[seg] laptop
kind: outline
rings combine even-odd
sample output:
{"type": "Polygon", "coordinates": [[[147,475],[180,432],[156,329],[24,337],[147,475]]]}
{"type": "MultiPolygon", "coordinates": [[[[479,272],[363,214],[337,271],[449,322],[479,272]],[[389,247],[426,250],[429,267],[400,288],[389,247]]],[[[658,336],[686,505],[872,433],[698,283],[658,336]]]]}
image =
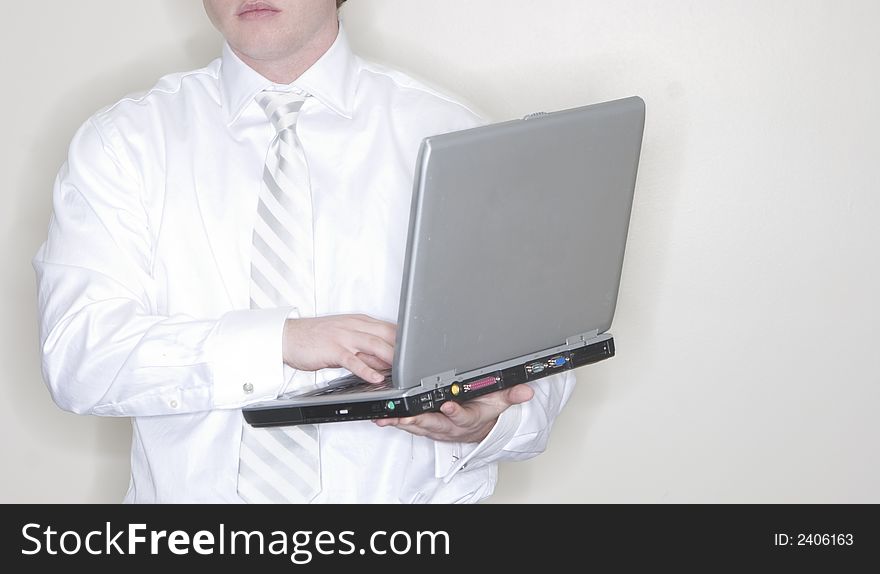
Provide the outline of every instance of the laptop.
{"type": "Polygon", "coordinates": [[[645,105],[640,97],[632,97],[557,112],[529,114],[526,118],[425,138],[421,144],[416,170],[393,364],[383,384],[370,383],[350,374],[319,388],[296,391],[243,408],[244,420],[256,427],[323,423],[411,416],[438,410],[445,401],[461,401],[610,358],[616,353],[610,329],[616,305],[645,122],[645,105]]]}

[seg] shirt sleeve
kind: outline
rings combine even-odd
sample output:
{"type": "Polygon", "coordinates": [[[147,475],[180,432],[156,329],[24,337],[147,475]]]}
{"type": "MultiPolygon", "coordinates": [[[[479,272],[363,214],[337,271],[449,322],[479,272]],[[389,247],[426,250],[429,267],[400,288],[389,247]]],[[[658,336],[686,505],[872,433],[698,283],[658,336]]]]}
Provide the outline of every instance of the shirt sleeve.
{"type": "Polygon", "coordinates": [[[154,234],[142,201],[142,187],[138,171],[116,143],[120,137],[95,116],[80,129],[71,144],[68,160],[57,177],[53,193],[53,212],[47,240],[33,259],[37,280],[43,376],[57,405],[68,411],[109,416],[148,416],[241,407],[247,404],[276,396],[283,385],[282,330],[291,309],[241,310],[210,319],[182,315],[164,316],[157,314],[156,291],[151,274],[154,234]]]}
{"type": "Polygon", "coordinates": [[[543,452],[546,448],[553,423],[572,393],[576,379],[571,371],[528,384],[535,390],[533,398],[528,402],[512,406],[502,413],[491,431],[480,443],[472,444],[449,442],[435,442],[436,463],[435,476],[449,482],[458,472],[476,469],[496,462],[526,460],[543,452]]]}

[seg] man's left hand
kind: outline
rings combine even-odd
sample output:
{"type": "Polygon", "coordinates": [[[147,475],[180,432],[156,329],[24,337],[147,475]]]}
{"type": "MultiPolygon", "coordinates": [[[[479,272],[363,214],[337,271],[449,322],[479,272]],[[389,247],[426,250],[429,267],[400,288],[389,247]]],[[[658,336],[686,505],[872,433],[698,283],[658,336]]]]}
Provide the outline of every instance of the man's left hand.
{"type": "Polygon", "coordinates": [[[478,443],[486,437],[494,426],[500,414],[512,405],[523,403],[531,399],[534,394],[533,389],[524,383],[510,388],[495,392],[460,403],[448,401],[442,405],[439,413],[427,413],[411,417],[378,419],[374,421],[379,427],[393,426],[419,436],[425,436],[438,441],[473,443],[478,443]]]}

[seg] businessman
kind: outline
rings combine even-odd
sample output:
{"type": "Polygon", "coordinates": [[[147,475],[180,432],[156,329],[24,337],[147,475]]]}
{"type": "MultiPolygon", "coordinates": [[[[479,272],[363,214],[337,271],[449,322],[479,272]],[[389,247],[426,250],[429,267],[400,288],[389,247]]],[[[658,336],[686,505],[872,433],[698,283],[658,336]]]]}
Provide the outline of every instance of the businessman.
{"type": "Polygon", "coordinates": [[[349,371],[377,383],[392,360],[414,167],[419,143],[426,136],[477,126],[482,120],[468,108],[398,72],[366,62],[352,54],[337,13],[344,0],[204,0],[207,15],[225,39],[222,56],[203,69],[166,76],[144,94],[123,99],[89,118],[76,134],[53,190],[54,211],[47,240],[33,260],[38,282],[43,374],[56,403],[70,412],[132,418],[133,435],[128,502],[475,502],[493,493],[497,461],[526,459],[544,450],[552,423],[571,392],[574,376],[533,388],[525,384],[462,404],[446,403],[442,411],[410,418],[259,430],[244,424],[240,408],[290,390],[318,386],[349,371]]]}

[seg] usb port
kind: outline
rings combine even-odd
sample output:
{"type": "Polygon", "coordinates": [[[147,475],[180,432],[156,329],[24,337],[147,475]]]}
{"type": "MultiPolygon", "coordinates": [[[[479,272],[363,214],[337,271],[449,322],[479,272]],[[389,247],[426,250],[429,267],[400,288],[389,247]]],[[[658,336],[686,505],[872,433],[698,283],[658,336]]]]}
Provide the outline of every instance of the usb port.
{"type": "Polygon", "coordinates": [[[434,400],[435,399],[441,401],[445,399],[445,393],[443,389],[437,389],[433,391],[434,400]]]}

